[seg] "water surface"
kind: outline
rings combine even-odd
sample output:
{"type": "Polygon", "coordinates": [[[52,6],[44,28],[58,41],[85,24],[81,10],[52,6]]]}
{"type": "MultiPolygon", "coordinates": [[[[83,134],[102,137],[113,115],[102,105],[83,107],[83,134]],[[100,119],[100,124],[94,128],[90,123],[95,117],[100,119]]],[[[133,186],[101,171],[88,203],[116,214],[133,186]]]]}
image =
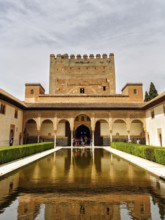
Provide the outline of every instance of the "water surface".
{"type": "Polygon", "coordinates": [[[29,220],[33,219],[60,220],[66,219],[77,220],[81,219],[84,220],[88,219],[92,220],[103,219],[123,220],[136,219],[147,220],[152,219],[154,220],[165,219],[165,182],[150,174],[146,171],[133,165],[118,157],[102,149],[92,149],[63,149],[23,168],[13,173],[9,176],[0,180],[0,219],[7,219],[29,220]]]}

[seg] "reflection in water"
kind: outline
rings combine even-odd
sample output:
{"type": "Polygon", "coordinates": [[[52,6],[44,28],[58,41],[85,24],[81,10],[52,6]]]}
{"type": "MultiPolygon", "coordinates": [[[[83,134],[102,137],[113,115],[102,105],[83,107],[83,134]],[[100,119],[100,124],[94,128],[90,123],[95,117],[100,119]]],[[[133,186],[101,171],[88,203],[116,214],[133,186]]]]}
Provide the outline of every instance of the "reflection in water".
{"type": "MultiPolygon", "coordinates": [[[[164,219],[165,215],[165,183],[161,180],[151,175],[144,170],[139,168],[112,154],[101,149],[83,149],[73,148],[59,151],[25,167],[4,179],[0,180],[0,219],[5,219],[8,208],[12,208],[12,202],[18,200],[18,206],[12,211],[17,213],[17,218],[22,220],[43,219],[49,220],[56,219],[106,219],[120,220],[120,219],[155,219],[164,219]],[[124,218],[123,209],[126,209],[126,217],[124,218]]],[[[11,215],[7,219],[13,219],[11,215]]]]}

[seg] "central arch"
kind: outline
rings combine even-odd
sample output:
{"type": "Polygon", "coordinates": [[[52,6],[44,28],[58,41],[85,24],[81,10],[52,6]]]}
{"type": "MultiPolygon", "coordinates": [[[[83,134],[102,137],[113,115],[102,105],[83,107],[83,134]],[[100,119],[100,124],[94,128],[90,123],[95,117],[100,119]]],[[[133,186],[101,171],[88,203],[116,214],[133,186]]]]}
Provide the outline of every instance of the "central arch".
{"type": "Polygon", "coordinates": [[[75,138],[81,138],[83,135],[83,137],[86,136],[89,138],[91,137],[90,131],[88,127],[84,125],[81,125],[76,129],[75,134],[75,138]]]}
{"type": "Polygon", "coordinates": [[[82,124],[83,125],[81,125],[78,127],[77,128],[75,131],[75,139],[79,140],[80,141],[80,145],[85,145],[83,144],[88,145],[90,145],[91,135],[90,129],[86,126],[82,124]]]}

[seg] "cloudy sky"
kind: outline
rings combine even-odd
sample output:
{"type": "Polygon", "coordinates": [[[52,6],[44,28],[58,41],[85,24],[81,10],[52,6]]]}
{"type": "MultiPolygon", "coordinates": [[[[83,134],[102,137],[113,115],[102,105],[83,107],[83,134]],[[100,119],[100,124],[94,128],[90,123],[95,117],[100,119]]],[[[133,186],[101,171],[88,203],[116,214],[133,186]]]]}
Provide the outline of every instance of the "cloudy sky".
{"type": "Polygon", "coordinates": [[[150,82],[153,81],[159,93],[165,91],[165,0],[62,0],[0,0],[0,87],[22,100],[24,99],[24,83],[38,82],[42,84],[48,94],[49,74],[49,55],[52,53],[56,54],[61,53],[75,54],[106,53],[108,54],[112,52],[115,54],[116,76],[117,92],[120,93],[123,86],[128,82],[142,82],[144,86],[144,91],[149,89],[150,82]]]}

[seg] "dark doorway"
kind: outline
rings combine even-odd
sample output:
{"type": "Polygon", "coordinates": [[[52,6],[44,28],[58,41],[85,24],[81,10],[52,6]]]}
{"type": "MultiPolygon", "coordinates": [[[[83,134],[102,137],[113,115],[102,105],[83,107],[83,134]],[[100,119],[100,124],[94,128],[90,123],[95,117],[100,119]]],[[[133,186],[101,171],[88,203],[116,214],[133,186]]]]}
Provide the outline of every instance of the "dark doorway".
{"type": "Polygon", "coordinates": [[[162,136],[160,132],[159,137],[160,145],[162,148],[162,136]]]}
{"type": "Polygon", "coordinates": [[[14,143],[14,137],[15,125],[10,125],[10,129],[9,140],[9,144],[11,147],[14,143]]]}
{"type": "Polygon", "coordinates": [[[75,132],[75,140],[79,143],[77,144],[75,145],[90,145],[91,136],[90,131],[88,127],[84,125],[82,125],[78,127],[75,132]]]}

